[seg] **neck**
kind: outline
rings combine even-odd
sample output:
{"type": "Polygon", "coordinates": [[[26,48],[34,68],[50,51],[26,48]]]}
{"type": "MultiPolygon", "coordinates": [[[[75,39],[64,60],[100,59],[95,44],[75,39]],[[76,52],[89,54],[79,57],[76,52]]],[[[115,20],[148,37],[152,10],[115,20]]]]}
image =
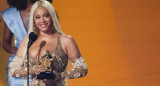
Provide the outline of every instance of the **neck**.
{"type": "Polygon", "coordinates": [[[39,33],[39,37],[44,37],[42,38],[46,37],[44,38],[48,37],[53,36],[56,32],[52,30],[52,31],[45,32],[41,32],[39,33]]]}

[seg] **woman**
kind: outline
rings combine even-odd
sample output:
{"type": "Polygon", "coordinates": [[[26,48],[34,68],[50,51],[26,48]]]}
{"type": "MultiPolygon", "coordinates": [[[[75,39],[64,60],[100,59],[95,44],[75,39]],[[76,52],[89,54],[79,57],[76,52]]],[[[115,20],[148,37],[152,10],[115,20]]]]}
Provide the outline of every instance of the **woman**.
{"type": "MultiPolygon", "coordinates": [[[[56,13],[53,7],[48,1],[44,0],[40,0],[33,4],[31,11],[30,18],[30,22],[29,33],[34,31],[38,36],[37,40],[30,46],[29,51],[29,56],[30,60],[29,63],[30,65],[29,70],[29,74],[32,75],[32,80],[31,85],[34,86],[65,86],[67,85],[65,81],[67,79],[78,78],[86,75],[88,70],[83,58],[80,53],[75,41],[74,40],[71,36],[66,35],[62,32],[57,18],[56,13]],[[56,75],[56,79],[45,79],[41,80],[37,79],[37,76],[41,73],[39,72],[44,72],[46,71],[46,67],[42,65],[39,65],[39,61],[48,54],[48,50],[53,58],[51,66],[52,68],[52,72],[56,75]],[[72,61],[73,69],[67,71],[67,69],[68,59],[72,61]]],[[[28,40],[28,36],[26,36],[22,41],[15,57],[12,63],[11,64],[9,72],[10,76],[15,77],[26,77],[27,75],[26,62],[26,55],[28,40]]]]}
{"type": "MultiPolygon", "coordinates": [[[[10,56],[8,61],[7,76],[7,81],[8,86],[23,86],[23,80],[24,82],[23,78],[9,77],[8,73],[8,69],[10,66],[10,64],[14,58],[15,53],[16,55],[17,49],[19,46],[23,38],[27,35],[29,22],[29,16],[31,7],[33,3],[37,1],[38,0],[7,0],[8,3],[11,7],[3,11],[1,14],[4,20],[6,25],[5,26],[4,30],[3,43],[3,48],[6,52],[10,53],[10,56]],[[13,48],[11,43],[13,35],[14,35],[15,39],[14,41],[15,45],[13,48]]],[[[48,0],[51,2],[52,2],[52,0],[48,0]]]]}

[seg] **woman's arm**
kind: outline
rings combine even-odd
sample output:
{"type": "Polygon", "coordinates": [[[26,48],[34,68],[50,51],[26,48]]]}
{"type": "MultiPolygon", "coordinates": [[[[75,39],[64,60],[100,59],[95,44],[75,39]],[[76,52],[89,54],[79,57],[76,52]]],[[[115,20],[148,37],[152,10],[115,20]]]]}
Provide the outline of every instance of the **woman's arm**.
{"type": "Polygon", "coordinates": [[[12,33],[9,29],[7,25],[5,24],[4,32],[3,39],[3,49],[7,52],[15,55],[17,51],[17,49],[13,47],[12,46],[12,42],[11,44],[13,35],[12,33]]]}
{"type": "Polygon", "coordinates": [[[88,69],[86,64],[83,58],[80,53],[77,45],[73,38],[70,36],[63,36],[62,39],[66,41],[62,41],[62,43],[65,45],[61,45],[65,48],[64,50],[65,52],[68,56],[72,63],[73,67],[74,68],[70,70],[62,73],[61,76],[62,79],[70,79],[82,77],[87,75],[88,69]]]}
{"type": "MultiPolygon", "coordinates": [[[[24,60],[26,61],[26,59],[24,55],[25,54],[26,54],[25,50],[26,52],[26,48],[25,44],[26,46],[28,42],[27,38],[28,39],[27,35],[22,41],[14,58],[10,66],[9,73],[10,76],[15,77],[23,77],[27,76],[27,67],[23,66],[24,60]]],[[[45,71],[45,68],[43,66],[39,65],[33,65],[35,66],[30,66],[29,69],[29,73],[30,75],[34,75],[35,74],[36,75],[41,74],[39,73],[45,71]]]]}

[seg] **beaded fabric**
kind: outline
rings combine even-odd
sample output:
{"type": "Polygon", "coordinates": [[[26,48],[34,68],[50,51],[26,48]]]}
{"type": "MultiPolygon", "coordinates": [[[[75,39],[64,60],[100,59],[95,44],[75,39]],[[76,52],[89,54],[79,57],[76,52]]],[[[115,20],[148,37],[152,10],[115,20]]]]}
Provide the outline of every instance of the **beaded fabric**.
{"type": "MultiPolygon", "coordinates": [[[[32,74],[32,79],[31,86],[67,86],[67,82],[66,84],[65,80],[69,79],[82,77],[86,75],[88,71],[87,66],[83,58],[80,54],[78,55],[74,58],[70,59],[72,63],[73,67],[73,69],[67,71],[68,57],[64,52],[62,48],[61,42],[60,40],[60,36],[63,34],[59,34],[58,38],[57,39],[57,44],[55,50],[54,49],[51,53],[52,56],[54,56],[53,65],[52,64],[53,71],[54,73],[59,74],[61,75],[60,79],[56,80],[45,80],[47,79],[42,80],[38,80],[36,74],[35,76],[34,67],[35,63],[36,65],[37,59],[35,59],[31,57],[30,58],[30,62],[29,60],[30,64],[29,62],[30,68],[29,66],[30,71],[29,72],[31,76],[32,74]]],[[[15,57],[12,63],[11,62],[10,71],[10,76],[15,77],[26,77],[27,75],[27,66],[26,68],[25,64],[21,64],[23,60],[22,57],[15,56],[15,57]]],[[[24,62],[22,63],[27,63],[25,62],[24,62]]]]}

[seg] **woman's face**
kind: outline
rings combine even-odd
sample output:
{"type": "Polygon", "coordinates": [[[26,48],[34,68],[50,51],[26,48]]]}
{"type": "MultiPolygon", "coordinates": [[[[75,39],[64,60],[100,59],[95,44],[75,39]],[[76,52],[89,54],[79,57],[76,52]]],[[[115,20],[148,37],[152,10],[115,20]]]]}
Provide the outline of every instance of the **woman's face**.
{"type": "Polygon", "coordinates": [[[53,30],[52,29],[52,25],[53,25],[51,16],[50,15],[50,14],[46,8],[42,7],[38,7],[35,11],[34,16],[34,22],[36,26],[39,30],[40,31],[45,32],[53,30]]]}

